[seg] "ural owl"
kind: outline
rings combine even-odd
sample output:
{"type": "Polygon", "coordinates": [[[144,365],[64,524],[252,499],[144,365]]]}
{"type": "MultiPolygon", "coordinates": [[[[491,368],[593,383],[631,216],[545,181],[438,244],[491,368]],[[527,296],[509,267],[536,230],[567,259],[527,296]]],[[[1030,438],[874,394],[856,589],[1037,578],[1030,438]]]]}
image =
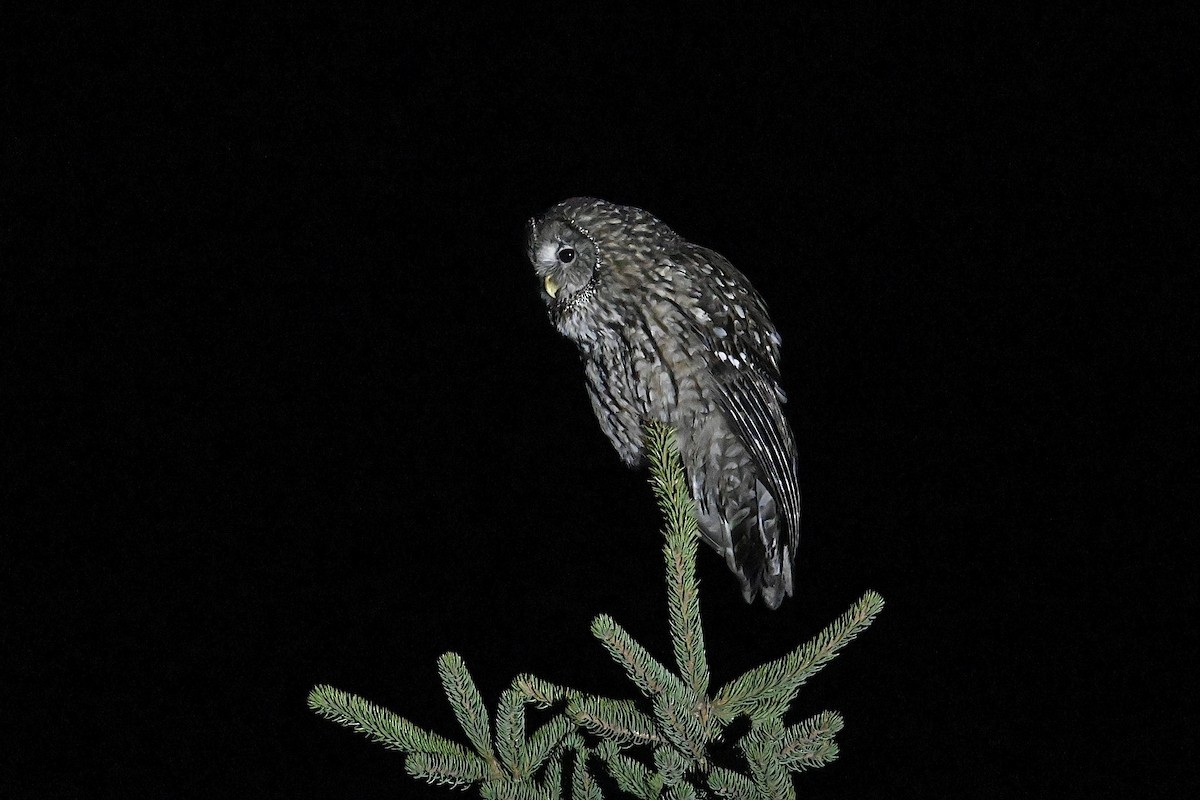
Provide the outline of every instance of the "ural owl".
{"type": "Polygon", "coordinates": [[[779,377],[780,339],[763,301],[744,276],[721,255],[688,241],[646,211],[590,198],[572,198],[530,221],[528,254],[542,285],[542,296],[553,325],[579,347],[593,409],[604,432],[626,464],[637,467],[643,460],[643,424],[650,419],[673,425],[705,541],[723,555],[749,603],[759,594],[772,610],[793,592],[793,560],[798,542],[801,511],[794,438],[780,406],[785,400],[779,377]]]}

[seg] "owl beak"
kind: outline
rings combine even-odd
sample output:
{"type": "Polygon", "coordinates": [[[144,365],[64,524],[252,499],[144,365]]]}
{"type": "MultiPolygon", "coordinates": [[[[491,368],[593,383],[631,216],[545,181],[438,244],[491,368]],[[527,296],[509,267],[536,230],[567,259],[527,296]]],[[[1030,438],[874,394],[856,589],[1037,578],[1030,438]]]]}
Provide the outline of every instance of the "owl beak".
{"type": "Polygon", "coordinates": [[[555,297],[560,287],[557,281],[551,275],[547,275],[544,280],[545,291],[553,298],[555,297]]]}

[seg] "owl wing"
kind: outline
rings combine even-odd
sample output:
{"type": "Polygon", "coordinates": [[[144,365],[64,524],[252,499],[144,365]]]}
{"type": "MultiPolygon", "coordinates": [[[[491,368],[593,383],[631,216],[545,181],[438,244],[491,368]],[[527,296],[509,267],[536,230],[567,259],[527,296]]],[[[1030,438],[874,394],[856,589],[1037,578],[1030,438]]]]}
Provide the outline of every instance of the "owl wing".
{"type": "Polygon", "coordinates": [[[760,478],[775,498],[787,523],[789,543],[793,554],[797,551],[801,513],[801,496],[796,474],[797,453],[794,439],[780,405],[787,400],[780,384],[779,357],[781,340],[767,313],[766,304],[741,273],[719,254],[698,247],[692,255],[692,269],[698,269],[705,279],[696,284],[694,298],[710,319],[697,327],[715,358],[711,364],[717,404],[761,471],[760,478]]]}
{"type": "Polygon", "coordinates": [[[714,370],[718,392],[717,402],[733,431],[747,448],[752,459],[759,469],[759,478],[767,487],[782,511],[788,532],[788,540],[792,555],[797,552],[801,514],[801,496],[796,476],[797,457],[794,439],[781,410],[782,393],[760,373],[750,370],[717,366],[714,370]]]}

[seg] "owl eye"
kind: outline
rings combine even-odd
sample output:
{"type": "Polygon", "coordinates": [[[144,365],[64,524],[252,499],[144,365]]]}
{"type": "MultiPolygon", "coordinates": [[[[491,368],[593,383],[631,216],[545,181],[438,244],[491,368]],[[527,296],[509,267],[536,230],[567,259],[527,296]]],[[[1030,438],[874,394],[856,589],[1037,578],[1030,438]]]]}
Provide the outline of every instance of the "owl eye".
{"type": "Polygon", "coordinates": [[[571,248],[563,248],[558,251],[557,256],[560,262],[564,264],[570,264],[575,260],[576,254],[575,250],[571,248]]]}

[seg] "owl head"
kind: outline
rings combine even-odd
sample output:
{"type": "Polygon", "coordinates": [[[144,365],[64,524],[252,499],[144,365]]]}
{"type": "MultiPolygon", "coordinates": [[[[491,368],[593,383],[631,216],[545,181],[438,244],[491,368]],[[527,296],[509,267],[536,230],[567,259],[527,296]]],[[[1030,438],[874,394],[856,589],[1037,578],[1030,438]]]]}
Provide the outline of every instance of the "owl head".
{"type": "Polygon", "coordinates": [[[542,296],[549,309],[560,309],[578,303],[594,290],[598,277],[599,257],[598,248],[589,230],[565,207],[568,203],[562,203],[542,216],[530,220],[528,255],[543,288],[542,296]]]}
{"type": "Polygon", "coordinates": [[[581,197],[565,200],[529,222],[528,256],[542,284],[542,296],[552,317],[556,318],[585,302],[603,285],[610,270],[623,267],[626,261],[660,247],[675,235],[668,227],[644,210],[628,206],[620,206],[595,198],[581,197]]]}

